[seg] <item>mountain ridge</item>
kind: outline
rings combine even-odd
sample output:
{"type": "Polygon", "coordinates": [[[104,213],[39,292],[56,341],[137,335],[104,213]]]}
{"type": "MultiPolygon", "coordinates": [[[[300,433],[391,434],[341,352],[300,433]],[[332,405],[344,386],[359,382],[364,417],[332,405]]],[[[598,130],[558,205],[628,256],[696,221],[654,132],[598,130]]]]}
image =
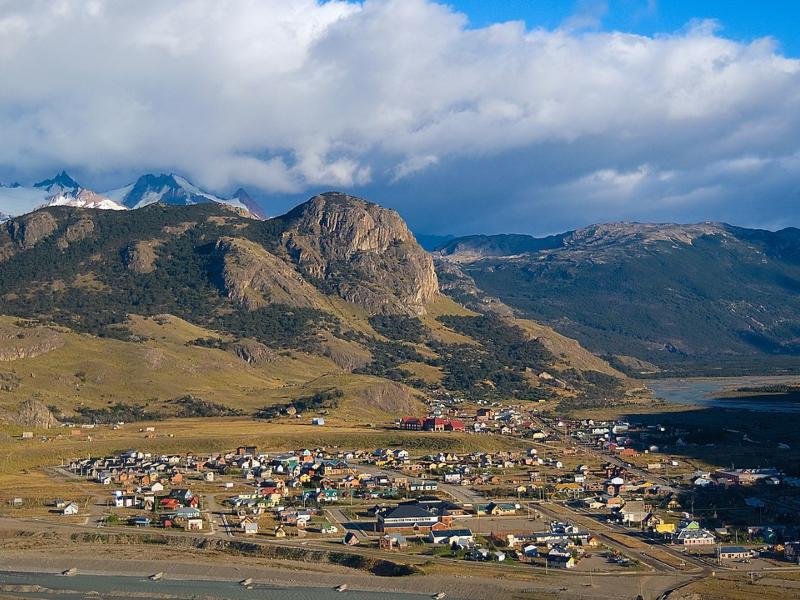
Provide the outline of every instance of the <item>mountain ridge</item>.
{"type": "Polygon", "coordinates": [[[256,218],[265,218],[264,212],[243,188],[239,188],[233,196],[226,198],[209,193],[191,183],[188,179],[176,174],[143,174],[134,182],[123,187],[101,192],[83,187],[64,170],[52,177],[35,183],[29,187],[18,184],[0,185],[0,221],[26,214],[43,207],[61,205],[112,210],[135,209],[157,202],[169,204],[194,204],[212,202],[228,205],[256,218]]]}
{"type": "MultiPolygon", "coordinates": [[[[637,362],[656,364],[661,374],[705,374],[800,368],[800,315],[800,230],[791,227],[776,231],[749,229],[722,223],[614,223],[593,225],[562,234],[559,244],[513,254],[492,239],[477,238],[455,239],[437,252],[437,260],[457,264],[483,293],[499,299],[520,315],[551,326],[620,366],[637,362]]],[[[533,248],[542,238],[529,238],[523,242],[533,248]]],[[[629,374],[642,374],[629,368],[629,374]]]]}

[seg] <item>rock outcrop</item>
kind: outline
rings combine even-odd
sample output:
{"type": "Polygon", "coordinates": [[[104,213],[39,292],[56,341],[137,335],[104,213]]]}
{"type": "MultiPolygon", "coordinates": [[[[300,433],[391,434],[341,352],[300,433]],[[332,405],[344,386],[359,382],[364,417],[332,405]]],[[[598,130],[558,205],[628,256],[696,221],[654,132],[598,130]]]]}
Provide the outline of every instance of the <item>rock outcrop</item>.
{"type": "Polygon", "coordinates": [[[251,365],[258,365],[270,363],[274,361],[277,353],[262,343],[252,340],[242,340],[231,345],[231,351],[240,359],[251,365]]]}
{"type": "Polygon", "coordinates": [[[438,293],[438,284],[431,257],[419,246],[403,220],[396,212],[345,194],[332,192],[316,196],[280,218],[285,227],[281,240],[285,250],[301,271],[325,288],[346,300],[362,307],[372,314],[382,313],[423,314],[425,305],[438,293]]]}
{"type": "Polygon", "coordinates": [[[79,219],[75,222],[68,225],[61,236],[58,238],[57,245],[61,250],[66,249],[70,244],[84,239],[92,234],[95,228],[94,223],[90,218],[83,217],[79,219]]]}
{"type": "Polygon", "coordinates": [[[160,243],[158,240],[144,240],[132,243],[125,247],[122,252],[122,259],[125,265],[129,270],[141,274],[151,273],[155,268],[155,261],[157,257],[155,250],[160,243]]]}
{"type": "Polygon", "coordinates": [[[38,356],[54,350],[64,345],[63,335],[59,332],[48,327],[21,327],[8,323],[0,323],[0,361],[10,361],[38,356]]]}
{"type": "Polygon", "coordinates": [[[358,393],[359,404],[366,410],[377,409],[390,414],[414,414],[422,410],[421,402],[411,393],[407,387],[397,382],[386,381],[368,385],[358,393]]]}
{"type": "Polygon", "coordinates": [[[39,400],[33,399],[23,401],[12,420],[17,424],[26,427],[41,429],[47,429],[58,426],[59,422],[47,406],[39,400]]]}
{"type": "Polygon", "coordinates": [[[32,248],[39,242],[53,234],[58,229],[58,223],[55,217],[49,211],[38,211],[7,222],[7,229],[10,236],[21,248],[26,249],[32,248]]]}
{"type": "Polygon", "coordinates": [[[289,264],[252,241],[238,238],[222,237],[215,244],[216,272],[221,289],[233,300],[250,310],[272,303],[304,308],[318,308],[325,302],[319,290],[309,283],[289,264]]]}

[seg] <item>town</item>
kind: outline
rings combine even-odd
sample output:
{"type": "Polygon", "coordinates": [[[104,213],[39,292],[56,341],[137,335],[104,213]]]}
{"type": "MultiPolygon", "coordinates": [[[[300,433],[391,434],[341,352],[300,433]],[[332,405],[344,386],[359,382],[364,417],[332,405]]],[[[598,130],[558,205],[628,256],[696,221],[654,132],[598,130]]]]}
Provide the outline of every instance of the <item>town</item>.
{"type": "MultiPolygon", "coordinates": [[[[274,542],[302,539],[306,543],[341,544],[378,553],[398,553],[468,561],[501,562],[536,569],[573,569],[578,572],[653,571],[666,572],[708,568],[776,568],[800,560],[798,529],[780,517],[797,507],[786,503],[786,491],[800,484],[775,468],[694,470],[685,460],[660,453],[658,442],[683,433],[621,421],[567,421],[524,415],[511,408],[479,407],[472,416],[439,405],[425,418],[403,417],[395,426],[420,431],[464,431],[469,421],[471,431],[520,436],[530,442],[526,450],[470,453],[438,452],[415,455],[403,447],[370,449],[306,448],[293,451],[271,451],[248,445],[209,454],[188,453],[161,455],[135,449],[104,457],[74,458],[53,469],[57,476],[87,483],[85,497],[52,499],[50,514],[99,527],[151,528],[274,542]],[[703,494],[734,493],[754,515],[774,512],[775,522],[730,520],[701,508],[703,494]]],[[[11,504],[22,509],[26,500],[14,497],[11,504]]]]}

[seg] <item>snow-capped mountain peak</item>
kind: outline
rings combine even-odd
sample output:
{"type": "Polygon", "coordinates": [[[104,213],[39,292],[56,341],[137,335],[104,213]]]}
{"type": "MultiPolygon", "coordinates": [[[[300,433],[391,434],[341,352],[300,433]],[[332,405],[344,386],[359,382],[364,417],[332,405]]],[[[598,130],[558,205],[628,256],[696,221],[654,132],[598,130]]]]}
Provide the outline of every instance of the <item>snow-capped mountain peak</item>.
{"type": "Polygon", "coordinates": [[[53,196],[48,199],[45,206],[66,206],[84,208],[91,208],[107,210],[126,210],[126,207],[108,198],[104,197],[86,189],[80,189],[75,193],[64,193],[53,196]]]}
{"type": "Polygon", "coordinates": [[[140,177],[135,183],[103,194],[106,197],[130,209],[140,208],[157,202],[174,205],[190,205],[214,202],[228,205],[239,209],[258,217],[263,218],[258,207],[244,190],[240,189],[232,198],[226,199],[210,193],[203,190],[182,176],[162,173],[157,175],[153,174],[147,174],[140,177]]]}
{"type": "Polygon", "coordinates": [[[6,219],[24,214],[46,206],[65,206],[117,210],[140,208],[156,202],[175,205],[191,205],[215,202],[233,207],[249,217],[265,218],[257,205],[241,187],[231,199],[225,199],[205,191],[183,177],[173,174],[147,174],[140,177],[132,184],[107,192],[97,193],[82,187],[64,171],[54,177],[41,181],[28,188],[18,184],[0,186],[0,213],[6,219]]]}
{"type": "Polygon", "coordinates": [[[254,215],[261,219],[265,219],[268,217],[261,208],[244,189],[240,187],[232,196],[231,200],[236,200],[254,215]]]}
{"type": "Polygon", "coordinates": [[[53,194],[69,190],[78,190],[80,186],[66,171],[62,170],[59,174],[52,178],[41,181],[33,185],[34,188],[42,189],[53,194]]]}
{"type": "Polygon", "coordinates": [[[224,200],[202,190],[184,178],[173,174],[147,174],[140,177],[134,184],[115,190],[106,193],[105,196],[129,208],[139,208],[157,202],[176,205],[188,205],[212,202],[224,202],[224,200]]]}

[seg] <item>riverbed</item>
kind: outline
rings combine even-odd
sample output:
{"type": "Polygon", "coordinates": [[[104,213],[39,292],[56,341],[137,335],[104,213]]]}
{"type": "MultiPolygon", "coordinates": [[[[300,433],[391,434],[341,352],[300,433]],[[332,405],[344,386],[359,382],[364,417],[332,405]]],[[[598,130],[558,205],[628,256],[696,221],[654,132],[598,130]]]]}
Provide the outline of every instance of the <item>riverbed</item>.
{"type": "Polygon", "coordinates": [[[259,583],[245,587],[236,582],[213,580],[164,579],[153,581],[146,577],[109,575],[78,574],[71,576],[49,573],[10,572],[0,572],[0,594],[17,598],[55,599],[92,597],[97,598],[160,598],[217,600],[215,599],[246,600],[331,600],[345,597],[357,600],[420,600],[430,598],[424,595],[403,593],[357,591],[348,590],[344,595],[331,588],[311,588],[297,587],[283,588],[259,583]]]}
{"type": "Polygon", "coordinates": [[[789,384],[800,385],[800,377],[772,376],[749,376],[747,377],[690,378],[661,379],[647,381],[648,388],[652,390],[655,397],[670,403],[695,406],[707,408],[711,407],[766,412],[800,413],[800,403],[779,395],[769,396],[754,391],[751,395],[738,395],[734,397],[723,398],[726,392],[742,387],[751,387],[778,384],[789,384]]]}

